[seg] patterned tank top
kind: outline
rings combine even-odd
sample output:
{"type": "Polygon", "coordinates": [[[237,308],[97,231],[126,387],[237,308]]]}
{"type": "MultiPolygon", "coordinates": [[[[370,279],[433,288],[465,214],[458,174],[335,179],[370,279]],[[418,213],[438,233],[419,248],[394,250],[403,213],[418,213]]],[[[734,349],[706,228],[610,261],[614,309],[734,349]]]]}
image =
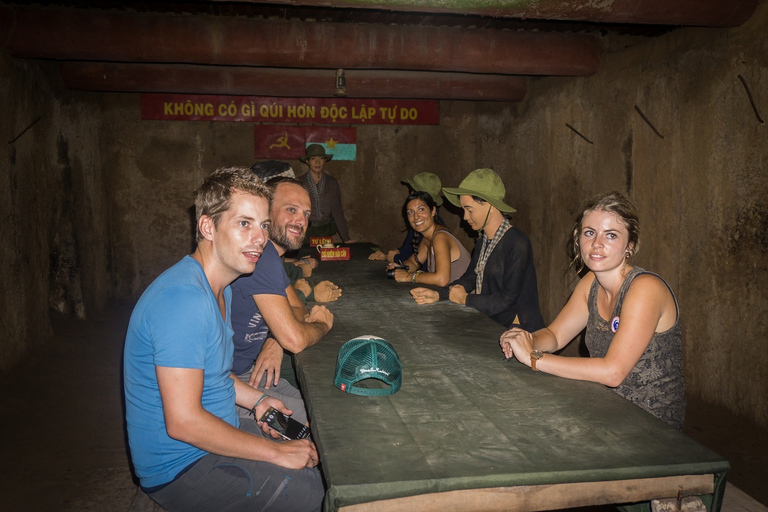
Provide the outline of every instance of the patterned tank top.
{"type": "MultiPolygon", "coordinates": [[[[685,388],[682,367],[682,344],[678,304],[673,294],[677,317],[674,325],[668,331],[653,334],[648,346],[635,366],[620,385],[612,389],[619,394],[673,427],[682,430],[685,412],[685,388]]],[[[588,300],[589,318],[586,330],[585,341],[591,357],[604,357],[619,326],[623,300],[633,281],[640,274],[650,274],[656,276],[669,288],[668,284],[659,276],[635,266],[627,275],[620,289],[610,321],[606,321],[598,313],[597,301],[598,281],[594,281],[591,287],[588,300]]]]}

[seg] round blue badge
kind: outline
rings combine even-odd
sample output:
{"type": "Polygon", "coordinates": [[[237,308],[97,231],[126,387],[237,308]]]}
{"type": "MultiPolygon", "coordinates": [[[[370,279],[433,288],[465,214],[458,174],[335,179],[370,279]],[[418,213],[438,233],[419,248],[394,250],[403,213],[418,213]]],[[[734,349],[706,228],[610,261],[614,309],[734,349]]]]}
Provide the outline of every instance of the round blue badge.
{"type": "Polygon", "coordinates": [[[620,318],[617,316],[613,318],[611,322],[611,331],[614,333],[616,333],[618,329],[619,325],[620,318]]]}

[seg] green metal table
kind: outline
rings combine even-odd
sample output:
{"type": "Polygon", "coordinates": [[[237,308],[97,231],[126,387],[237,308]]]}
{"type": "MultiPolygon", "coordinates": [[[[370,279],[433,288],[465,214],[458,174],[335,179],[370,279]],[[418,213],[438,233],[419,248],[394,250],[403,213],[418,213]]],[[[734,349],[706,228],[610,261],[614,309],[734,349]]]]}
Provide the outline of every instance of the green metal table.
{"type": "Polygon", "coordinates": [[[371,246],[354,244],[350,261],[321,262],[314,277],[332,280],[344,290],[341,299],[326,306],[336,315],[333,328],[320,343],[295,356],[296,373],[305,399],[327,486],[324,511],[360,511],[546,510],[613,503],[628,503],[698,494],[712,512],[719,511],[729,466],[726,460],[601,385],[559,378],[533,371],[515,361],[505,361],[497,341],[504,328],[473,309],[447,302],[419,306],[410,297],[411,286],[387,279],[383,262],[367,261],[371,246]],[[363,335],[380,336],[393,344],[403,364],[403,386],[394,396],[366,397],[345,393],[333,386],[337,352],[345,341],[363,335]]]}

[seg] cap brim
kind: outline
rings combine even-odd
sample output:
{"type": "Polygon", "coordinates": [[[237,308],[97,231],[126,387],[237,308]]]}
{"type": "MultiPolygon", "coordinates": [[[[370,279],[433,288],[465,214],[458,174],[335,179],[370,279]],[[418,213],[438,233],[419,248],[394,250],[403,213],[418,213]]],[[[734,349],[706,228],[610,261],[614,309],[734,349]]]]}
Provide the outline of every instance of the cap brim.
{"type": "MultiPolygon", "coordinates": [[[[312,157],[305,156],[297,158],[301,161],[301,162],[306,164],[307,163],[307,159],[312,157]]],[[[332,160],[333,156],[334,155],[326,155],[322,158],[325,158],[326,161],[328,161],[332,160]]],[[[322,156],[320,155],[312,155],[315,156],[322,156]]]]}
{"type": "Polygon", "coordinates": [[[463,188],[443,188],[443,192],[446,198],[455,206],[461,207],[459,196],[466,195],[480,197],[502,212],[507,213],[513,213],[517,210],[498,199],[489,197],[487,195],[463,188]]]}

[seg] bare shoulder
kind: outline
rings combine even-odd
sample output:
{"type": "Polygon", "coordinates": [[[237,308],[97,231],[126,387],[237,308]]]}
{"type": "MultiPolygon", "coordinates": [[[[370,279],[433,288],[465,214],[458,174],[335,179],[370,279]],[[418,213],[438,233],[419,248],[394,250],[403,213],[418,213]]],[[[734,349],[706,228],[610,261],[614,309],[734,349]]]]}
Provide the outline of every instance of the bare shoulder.
{"type": "Polygon", "coordinates": [[[580,280],[577,284],[572,295],[572,296],[577,297],[582,297],[586,301],[589,295],[590,289],[595,279],[595,275],[591,270],[582,278],[580,280]]]}
{"type": "Polygon", "coordinates": [[[432,242],[433,246],[438,244],[443,246],[448,245],[454,240],[449,235],[447,230],[442,229],[435,232],[432,238],[432,242]]]}
{"type": "Polygon", "coordinates": [[[649,296],[661,298],[667,297],[672,298],[670,290],[662,279],[656,275],[647,273],[644,273],[637,276],[632,282],[626,295],[632,294],[635,295],[649,296]]]}
{"type": "Polygon", "coordinates": [[[646,311],[658,316],[659,320],[655,332],[665,331],[673,325],[677,318],[677,309],[673,295],[663,280],[654,274],[641,274],[635,278],[627,292],[624,303],[627,310],[646,311]]]}

